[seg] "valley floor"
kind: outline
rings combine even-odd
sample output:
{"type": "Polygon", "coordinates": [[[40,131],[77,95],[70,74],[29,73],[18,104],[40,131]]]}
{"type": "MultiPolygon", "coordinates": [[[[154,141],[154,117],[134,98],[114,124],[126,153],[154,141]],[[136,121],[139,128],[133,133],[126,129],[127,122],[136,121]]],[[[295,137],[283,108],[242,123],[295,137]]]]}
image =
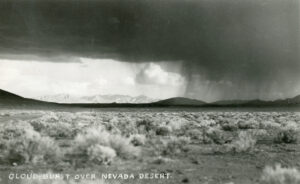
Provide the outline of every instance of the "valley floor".
{"type": "Polygon", "coordinates": [[[73,112],[34,110],[0,110],[0,184],[72,184],[76,183],[85,184],[142,184],[155,183],[174,184],[178,183],[209,184],[277,184],[283,178],[287,181],[293,181],[300,184],[300,148],[299,143],[300,113],[296,112],[192,112],[178,111],[174,112],[128,111],[124,112],[108,111],[103,112],[90,110],[73,112]],[[40,176],[44,174],[52,175],[59,174],[65,178],[45,179],[32,179],[32,173],[40,176]]]}

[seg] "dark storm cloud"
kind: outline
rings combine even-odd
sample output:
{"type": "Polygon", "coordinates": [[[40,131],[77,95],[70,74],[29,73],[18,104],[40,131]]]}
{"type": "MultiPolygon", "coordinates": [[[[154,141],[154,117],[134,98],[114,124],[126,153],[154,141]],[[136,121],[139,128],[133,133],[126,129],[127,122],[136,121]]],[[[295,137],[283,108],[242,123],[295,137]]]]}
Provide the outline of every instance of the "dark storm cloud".
{"type": "Polygon", "coordinates": [[[300,69],[299,53],[299,0],[168,0],[164,1],[156,0],[59,0],[44,0],[40,1],[26,0],[1,0],[0,7],[0,53],[5,54],[30,54],[49,58],[58,55],[117,59],[130,62],[181,61],[185,63],[182,71],[188,81],[186,96],[197,97],[205,91],[205,95],[212,90],[222,90],[222,96],[229,97],[233,95],[232,88],[238,89],[236,96],[240,97],[242,93],[256,94],[269,93],[271,87],[280,84],[284,84],[283,92],[296,83],[300,69]],[[205,85],[201,85],[205,81],[205,85]]]}
{"type": "Polygon", "coordinates": [[[39,61],[48,62],[60,62],[77,63],[81,63],[81,62],[80,58],[72,56],[64,55],[66,54],[58,55],[42,55],[24,54],[16,53],[14,54],[0,54],[0,58],[6,60],[10,60],[27,61],[36,61],[41,62],[39,61]]]}

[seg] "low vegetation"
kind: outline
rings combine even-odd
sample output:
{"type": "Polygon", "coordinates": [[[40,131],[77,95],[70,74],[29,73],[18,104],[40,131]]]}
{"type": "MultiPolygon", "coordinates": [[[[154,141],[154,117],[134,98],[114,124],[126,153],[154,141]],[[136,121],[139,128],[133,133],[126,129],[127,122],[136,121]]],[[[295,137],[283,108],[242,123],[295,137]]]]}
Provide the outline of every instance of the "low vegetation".
{"type": "MultiPolygon", "coordinates": [[[[197,145],[201,147],[209,146],[214,149],[208,154],[217,153],[222,154],[243,154],[259,151],[258,147],[259,143],[264,141],[273,144],[295,144],[299,143],[300,115],[296,113],[286,112],[277,113],[269,112],[145,112],[58,112],[35,111],[9,111],[0,113],[0,117],[12,119],[0,124],[0,164],[5,165],[21,165],[42,164],[46,165],[60,163],[67,163],[73,166],[89,167],[93,165],[110,165],[118,161],[129,161],[142,159],[146,153],[152,163],[157,164],[172,162],[177,155],[188,154],[191,147],[197,145]],[[34,116],[27,120],[25,119],[21,121],[10,117],[25,116],[34,116]]],[[[299,184],[299,170],[277,166],[275,167],[267,167],[263,172],[261,183],[266,184],[299,184]]],[[[66,184],[62,180],[60,184],[66,184]]]]}
{"type": "Polygon", "coordinates": [[[228,148],[228,151],[236,153],[248,152],[252,152],[254,150],[256,142],[256,140],[253,134],[250,133],[245,131],[243,131],[239,133],[237,140],[233,141],[232,143],[228,145],[227,150],[228,148]]]}
{"type": "Polygon", "coordinates": [[[0,130],[0,149],[3,153],[1,158],[0,158],[2,162],[7,162],[10,164],[21,164],[34,163],[32,164],[41,163],[57,163],[61,158],[61,151],[58,145],[55,140],[47,136],[43,136],[38,132],[34,130],[32,126],[28,123],[23,121],[16,122],[11,122],[7,124],[2,124],[0,130]]]}
{"type": "Polygon", "coordinates": [[[269,166],[264,169],[263,172],[261,180],[261,184],[299,184],[300,182],[300,171],[299,171],[295,168],[284,168],[280,165],[276,165],[275,167],[271,167],[269,166]]]}

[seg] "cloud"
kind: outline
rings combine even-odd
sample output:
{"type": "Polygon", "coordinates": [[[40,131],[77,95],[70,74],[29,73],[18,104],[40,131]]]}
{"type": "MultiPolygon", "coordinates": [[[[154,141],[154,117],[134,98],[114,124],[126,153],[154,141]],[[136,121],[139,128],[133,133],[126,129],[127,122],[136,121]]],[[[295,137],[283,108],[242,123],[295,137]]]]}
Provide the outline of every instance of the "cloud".
{"type": "MultiPolygon", "coordinates": [[[[133,0],[129,1],[117,0],[103,1],[99,0],[89,1],[84,0],[68,1],[47,0],[39,1],[29,0],[23,1],[12,0],[1,2],[0,11],[0,17],[4,17],[0,22],[0,54],[23,55],[33,55],[39,58],[47,58],[54,62],[62,61],[71,62],[67,57],[84,57],[106,59],[135,63],[142,63],[149,62],[158,63],[162,61],[175,62],[180,61],[184,62],[181,74],[187,82],[185,96],[202,99],[204,94],[211,90],[218,91],[218,96],[223,99],[228,98],[233,94],[238,98],[246,96],[252,98],[271,95],[272,91],[289,96],[294,89],[299,89],[300,67],[300,47],[299,0],[191,0],[187,1],[177,0],[168,1],[150,0],[133,0]],[[201,86],[202,81],[210,81],[213,85],[201,86]],[[225,84],[216,84],[222,80],[230,82],[231,87],[225,84]],[[67,56],[65,59],[55,58],[60,55],[67,56]]],[[[165,80],[169,81],[168,77],[155,77],[162,84],[165,80]]],[[[146,82],[153,82],[154,77],[150,77],[146,82]]],[[[145,72],[143,77],[147,78],[145,72]]]]}
{"type": "Polygon", "coordinates": [[[23,54],[18,54],[14,53],[16,54],[0,54],[0,58],[3,60],[12,60],[27,61],[31,61],[46,62],[71,63],[80,63],[81,61],[79,57],[76,57],[68,55],[63,54],[57,55],[51,55],[47,56],[43,55],[23,54]]]}
{"type": "Polygon", "coordinates": [[[127,85],[134,86],[136,84],[134,78],[132,77],[127,77],[123,79],[122,78],[122,82],[127,85]]]}
{"type": "Polygon", "coordinates": [[[184,77],[183,78],[180,74],[169,72],[168,72],[162,69],[160,65],[154,63],[150,63],[145,67],[136,75],[135,79],[137,83],[143,84],[158,85],[177,86],[182,86],[184,83],[185,82],[184,77]]]}
{"type": "Polygon", "coordinates": [[[160,65],[153,63],[148,65],[140,64],[129,63],[111,60],[99,60],[95,61],[92,59],[80,58],[78,63],[66,63],[38,62],[34,61],[30,62],[15,60],[0,60],[0,89],[7,90],[26,97],[35,98],[39,96],[60,94],[63,93],[79,96],[84,96],[104,94],[117,94],[134,96],[143,95],[154,98],[167,98],[179,95],[184,91],[183,78],[180,74],[164,71],[160,65]],[[137,80],[137,75],[142,75],[144,82],[137,80]]]}

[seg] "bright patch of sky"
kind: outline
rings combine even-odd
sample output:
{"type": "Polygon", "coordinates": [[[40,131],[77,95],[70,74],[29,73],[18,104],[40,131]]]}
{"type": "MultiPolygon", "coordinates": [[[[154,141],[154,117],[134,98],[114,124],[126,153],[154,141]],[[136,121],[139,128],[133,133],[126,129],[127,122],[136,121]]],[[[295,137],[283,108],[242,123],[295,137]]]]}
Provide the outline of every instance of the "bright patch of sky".
{"type": "Polygon", "coordinates": [[[0,89],[6,90],[26,97],[34,98],[46,95],[65,94],[80,96],[111,94],[117,94],[134,96],[143,95],[153,98],[161,99],[183,95],[185,90],[186,83],[185,78],[179,73],[181,64],[172,62],[171,71],[167,70],[168,62],[129,63],[108,59],[99,59],[79,58],[80,62],[64,63],[66,62],[52,62],[30,61],[12,60],[0,59],[0,89]]]}

